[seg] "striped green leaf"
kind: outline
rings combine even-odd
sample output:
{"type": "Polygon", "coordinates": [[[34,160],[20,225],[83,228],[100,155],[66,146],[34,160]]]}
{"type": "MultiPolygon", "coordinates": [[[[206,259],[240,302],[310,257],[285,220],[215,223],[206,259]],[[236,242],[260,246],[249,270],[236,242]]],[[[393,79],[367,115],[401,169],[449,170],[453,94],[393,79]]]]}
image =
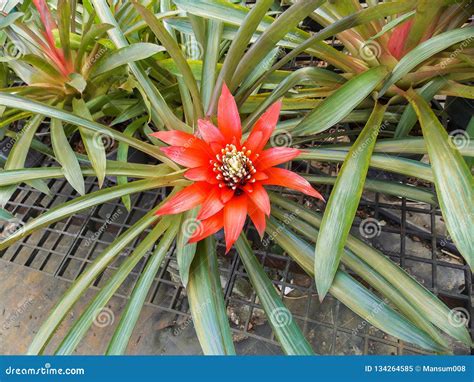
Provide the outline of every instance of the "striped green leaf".
{"type": "Polygon", "coordinates": [[[474,180],[469,168],[454,144],[432,110],[423,98],[413,90],[409,90],[406,95],[418,116],[423,133],[434,176],[434,181],[442,213],[451,237],[468,264],[474,270],[474,180]]]}
{"type": "MultiPolygon", "coordinates": [[[[363,318],[368,322],[383,331],[400,339],[417,345],[429,350],[438,352],[445,351],[443,347],[429,337],[426,333],[422,331],[401,315],[395,311],[384,301],[379,298],[343,271],[338,271],[329,292],[350,309],[363,318]]],[[[268,218],[266,231],[309,275],[313,275],[314,261],[314,252],[311,245],[305,241],[299,238],[285,228],[285,226],[280,224],[273,218],[268,218]],[[272,235],[273,232],[277,233],[272,235]]]]}
{"type": "MultiPolygon", "coordinates": [[[[27,156],[31,146],[31,143],[37,130],[44,118],[43,116],[38,115],[29,119],[28,121],[20,132],[15,135],[15,142],[9,154],[4,166],[4,170],[11,170],[20,169],[24,167],[27,156]]],[[[9,186],[0,188],[0,206],[4,206],[8,201],[15,191],[18,185],[11,185],[9,186]]]]}
{"type": "Polygon", "coordinates": [[[53,118],[50,125],[52,146],[57,160],[63,168],[65,176],[72,187],[81,195],[85,195],[85,188],[84,181],[78,160],[66,137],[63,126],[61,121],[53,118]]]}
{"type": "Polygon", "coordinates": [[[268,318],[276,337],[281,345],[284,352],[289,355],[313,355],[314,353],[311,347],[303,335],[300,329],[294,320],[291,313],[285,306],[277,292],[272,282],[266,274],[262,266],[256,258],[245,236],[241,234],[235,245],[241,259],[251,282],[256,292],[260,302],[268,318]]]}
{"type": "Polygon", "coordinates": [[[73,283],[52,310],[47,318],[39,329],[28,349],[27,354],[32,355],[37,355],[41,353],[53,335],[59,325],[69,311],[91,284],[110,263],[140,234],[153,223],[159,219],[155,214],[156,208],[155,208],[129,228],[104,250],[85,270],[73,283]]]}
{"type": "Polygon", "coordinates": [[[372,92],[387,74],[387,70],[384,66],[381,66],[370,69],[348,81],[322,102],[305,117],[296,127],[293,131],[294,135],[312,135],[326,130],[339,122],[345,117],[372,92]]]}
{"type": "Polygon", "coordinates": [[[135,181],[122,186],[117,186],[97,191],[74,199],[61,205],[50,209],[43,214],[27,222],[22,229],[17,231],[0,242],[0,250],[6,248],[15,242],[37,230],[61,220],[66,217],[96,205],[101,204],[128,194],[145,191],[155,188],[178,185],[183,181],[175,180],[179,178],[175,173],[158,178],[135,181]]]}
{"type": "MultiPolygon", "coordinates": [[[[452,337],[470,346],[471,342],[470,334],[463,325],[458,325],[451,319],[453,312],[439,299],[431,292],[419,283],[405,271],[386,257],[379,251],[359,239],[349,235],[346,244],[347,248],[355,254],[372,268],[377,271],[401,293],[412,305],[418,309],[436,326],[452,337]]],[[[298,217],[306,221],[316,227],[320,227],[322,220],[322,216],[308,209],[303,209],[297,204],[272,193],[270,196],[272,202],[291,212],[298,211],[298,217]]]]}
{"type": "Polygon", "coordinates": [[[220,280],[215,242],[212,236],[198,242],[196,255],[192,263],[189,276],[189,282],[186,288],[195,330],[202,348],[205,355],[234,355],[235,351],[225,306],[223,293],[220,280]]]}
{"type": "Polygon", "coordinates": [[[151,231],[136,247],[133,251],[123,262],[120,266],[101,288],[99,292],[88,305],[86,309],[74,323],[65,336],[56,350],[55,355],[71,355],[105,305],[106,304],[148,251],[152,248],[155,243],[163,234],[169,226],[169,219],[164,219],[155,225],[151,231]]]}
{"type": "Polygon", "coordinates": [[[321,226],[321,233],[315,247],[314,276],[318,293],[321,300],[326,296],[339,265],[345,243],[353,222],[362,193],[369,166],[370,159],[387,105],[375,104],[373,112],[363,130],[351,148],[342,167],[327,204],[321,226]]]}
{"type": "MultiPolygon", "coordinates": [[[[96,173],[98,180],[99,187],[101,188],[105,179],[106,161],[106,151],[100,134],[91,131],[81,126],[80,125],[79,129],[86,151],[92,166],[96,173]]],[[[93,119],[91,114],[84,100],[80,99],[73,99],[72,104],[74,113],[84,118],[92,121],[93,119]]]]}
{"type": "Polygon", "coordinates": [[[125,353],[128,344],[134,328],[138,320],[150,289],[157,273],[165,257],[169,250],[176,235],[179,224],[179,215],[172,218],[169,227],[161,240],[157,244],[137,282],[115,330],[106,352],[107,355],[121,355],[125,353]]]}
{"type": "Polygon", "coordinates": [[[115,50],[97,62],[97,64],[93,66],[92,75],[97,76],[124,65],[145,59],[165,50],[165,47],[150,43],[138,42],[115,50]]]}

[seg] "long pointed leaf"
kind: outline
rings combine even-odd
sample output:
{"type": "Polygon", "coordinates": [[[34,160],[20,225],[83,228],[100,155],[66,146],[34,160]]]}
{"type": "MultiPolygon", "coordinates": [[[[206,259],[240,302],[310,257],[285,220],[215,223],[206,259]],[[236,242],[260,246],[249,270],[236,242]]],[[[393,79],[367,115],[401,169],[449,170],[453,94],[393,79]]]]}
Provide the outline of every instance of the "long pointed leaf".
{"type": "MultiPolygon", "coordinates": [[[[330,290],[332,295],[368,322],[387,333],[408,342],[416,344],[426,349],[438,352],[444,350],[443,348],[405,318],[389,307],[386,302],[382,300],[369,291],[351,277],[342,271],[338,271],[330,290]]],[[[314,252],[308,243],[300,239],[287,230],[284,226],[277,223],[273,218],[268,218],[266,231],[272,236],[272,232],[279,232],[272,238],[310,275],[312,275],[314,266],[314,252]]]]}
{"type": "Polygon", "coordinates": [[[314,275],[319,296],[321,301],[328,291],[339,265],[345,243],[353,222],[362,193],[365,180],[369,166],[370,159],[387,105],[376,104],[372,114],[363,130],[350,150],[342,167],[326,207],[321,226],[321,234],[316,244],[315,252],[314,275]]]}
{"type": "Polygon", "coordinates": [[[52,119],[50,125],[52,146],[57,160],[63,168],[66,178],[73,188],[81,195],[85,195],[85,186],[84,181],[78,160],[66,137],[62,123],[56,119],[52,119]]]}
{"type": "Polygon", "coordinates": [[[372,92],[387,74],[387,69],[383,66],[379,66],[371,69],[355,77],[343,85],[327,98],[307,115],[296,127],[293,132],[296,135],[312,135],[326,130],[340,121],[345,117],[372,92]]]}
{"type": "Polygon", "coordinates": [[[471,269],[474,270],[474,180],[469,168],[454,144],[450,140],[448,135],[436,116],[424,99],[412,90],[408,90],[407,95],[418,116],[421,125],[434,175],[434,181],[442,213],[451,237],[471,269]]]}
{"type": "MultiPolygon", "coordinates": [[[[401,268],[395,264],[376,249],[370,246],[363,241],[350,235],[349,234],[346,244],[347,248],[349,249],[372,268],[375,269],[404,295],[407,300],[411,302],[413,306],[422,311],[431,322],[446,333],[469,346],[471,342],[470,334],[464,326],[460,325],[456,325],[448,318],[452,316],[452,311],[432,293],[418,282],[401,268]]],[[[272,193],[270,196],[272,203],[275,203],[289,211],[294,211],[298,208],[298,216],[309,223],[316,227],[320,227],[322,219],[320,215],[307,209],[303,209],[297,204],[272,193]]]]}
{"type": "Polygon", "coordinates": [[[30,234],[38,229],[49,225],[71,215],[91,207],[95,205],[104,203],[127,194],[138,192],[171,185],[179,185],[180,181],[176,179],[176,175],[172,174],[156,179],[149,179],[132,182],[122,186],[117,186],[94,192],[90,194],[79,197],[49,210],[36,218],[29,221],[20,229],[0,242],[0,250],[6,248],[13,243],[30,234]]]}
{"type": "Polygon", "coordinates": [[[299,327],[293,319],[291,312],[287,309],[261,265],[257,260],[245,236],[241,234],[236,243],[236,247],[251,282],[256,292],[260,302],[268,318],[274,332],[285,353],[289,355],[314,355],[312,348],[304,337],[299,327]]]}
{"type": "Polygon", "coordinates": [[[198,243],[196,254],[191,266],[187,291],[189,301],[195,329],[204,354],[209,355],[234,355],[235,351],[229,324],[226,312],[218,267],[215,242],[211,236],[198,243]]]}
{"type": "Polygon", "coordinates": [[[178,227],[179,220],[175,219],[171,222],[169,227],[148,261],[146,266],[136,284],[115,331],[106,353],[108,355],[120,355],[124,354],[134,328],[138,320],[146,299],[148,293],[153,283],[155,277],[176,235],[178,227]]]}
{"type": "Polygon", "coordinates": [[[155,215],[156,208],[138,221],[121,235],[111,244],[94,261],[74,282],[58,303],[55,306],[46,320],[39,329],[28,350],[27,354],[34,355],[40,354],[67,313],[96,278],[116,256],[120,254],[133,239],[143,232],[144,230],[160,218],[155,215]]]}
{"type": "Polygon", "coordinates": [[[100,290],[74,324],[68,331],[67,334],[57,349],[54,355],[71,355],[92,324],[101,310],[110,299],[131,272],[146,253],[163,234],[169,226],[169,219],[163,219],[156,224],[148,235],[141,241],[129,256],[125,260],[100,290]]]}
{"type": "MultiPolygon", "coordinates": [[[[105,179],[106,163],[106,151],[100,135],[80,126],[79,129],[84,145],[92,166],[96,173],[98,180],[99,187],[101,188],[105,179]]],[[[72,105],[74,113],[84,118],[92,121],[93,119],[85,102],[81,99],[73,99],[72,105]]]]}

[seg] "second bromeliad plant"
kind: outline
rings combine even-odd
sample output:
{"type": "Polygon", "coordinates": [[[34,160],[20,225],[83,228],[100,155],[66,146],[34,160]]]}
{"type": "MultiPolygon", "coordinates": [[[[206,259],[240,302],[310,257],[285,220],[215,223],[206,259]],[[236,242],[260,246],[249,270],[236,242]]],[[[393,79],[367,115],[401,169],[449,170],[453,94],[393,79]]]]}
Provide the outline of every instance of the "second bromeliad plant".
{"type": "MultiPolygon", "coordinates": [[[[447,306],[381,253],[349,233],[363,189],[404,197],[439,206],[454,242],[467,263],[473,265],[474,243],[473,180],[470,167],[474,146],[470,143],[460,148],[453,145],[429,102],[436,94],[473,98],[472,44],[474,28],[465,24],[473,10],[469,1],[415,1],[369,2],[366,8],[353,1],[296,1],[286,10],[273,0],[259,0],[252,7],[221,0],[166,0],[148,3],[97,0],[77,2],[60,1],[49,4],[58,9],[57,32],[47,27],[53,25],[42,1],[34,1],[40,11],[34,21],[44,29],[38,34],[41,58],[21,57],[5,63],[19,76],[19,68],[43,73],[25,86],[11,86],[0,93],[0,104],[7,108],[4,115],[19,119],[24,112],[51,118],[52,151],[35,140],[34,131],[14,147],[0,178],[2,190],[19,183],[65,176],[79,192],[83,175],[118,176],[119,185],[76,198],[30,221],[0,242],[3,249],[34,231],[87,208],[121,197],[127,206],[130,194],[162,187],[174,187],[171,195],[113,242],[74,283],[39,330],[28,352],[34,354],[43,352],[64,317],[88,287],[131,241],[154,223],[152,229],[96,295],[57,348],[58,355],[72,353],[101,309],[148,251],[152,252],[108,347],[107,354],[123,354],[159,266],[174,241],[181,279],[186,288],[198,337],[205,354],[235,354],[219,279],[214,233],[224,227],[227,252],[234,243],[282,349],[288,354],[312,354],[311,348],[293,319],[282,327],[272,313],[286,308],[241,231],[248,215],[262,237],[265,232],[315,280],[321,301],[328,292],[376,327],[396,337],[435,352],[450,351],[442,332],[470,346],[471,340],[466,327],[454,324],[447,306]],[[89,159],[58,146],[58,135],[65,146],[77,127],[86,144],[93,134],[110,134],[120,143],[118,161],[106,160],[103,150],[87,150],[89,159]],[[334,184],[323,216],[263,187],[285,186],[319,198],[309,182],[334,184]],[[352,129],[357,139],[348,146],[315,149],[309,144],[337,123],[364,123],[363,129],[352,129]],[[344,162],[337,177],[301,176],[277,166],[291,160],[344,162]],[[395,182],[366,179],[369,166],[434,183],[437,193],[395,182]],[[21,160],[30,146],[54,157],[62,167],[23,169],[21,160]],[[302,52],[323,60],[337,70],[309,67],[291,71],[281,69],[302,52]],[[130,164],[125,160],[129,145],[163,162],[157,165],[130,164]],[[300,148],[271,147],[272,136],[283,133],[300,148]],[[313,35],[298,27],[309,16],[324,27],[313,35]],[[421,154],[429,154],[430,165],[396,155],[421,154]],[[129,125],[122,133],[102,123],[110,119],[129,125]],[[341,52],[323,41],[335,35],[345,48],[341,52]],[[196,46],[202,57],[186,57],[181,47],[196,46]],[[58,74],[48,86],[37,79],[54,69],[58,74]],[[115,78],[117,82],[99,91],[101,75],[115,78]],[[340,267],[340,262],[376,291],[372,292],[340,267]],[[76,64],[65,72],[60,64],[67,57],[76,64]],[[107,115],[110,100],[117,100],[119,110],[107,115]],[[195,232],[179,228],[196,219],[195,232]],[[418,122],[423,136],[411,133],[418,122]],[[101,45],[107,47],[107,54],[97,55],[101,45]],[[267,14],[272,10],[281,12],[277,19],[267,14]],[[74,23],[66,22],[70,11],[74,23]],[[384,139],[378,138],[383,125],[384,139]]],[[[28,31],[21,14],[4,23],[8,35],[28,31]]]]}

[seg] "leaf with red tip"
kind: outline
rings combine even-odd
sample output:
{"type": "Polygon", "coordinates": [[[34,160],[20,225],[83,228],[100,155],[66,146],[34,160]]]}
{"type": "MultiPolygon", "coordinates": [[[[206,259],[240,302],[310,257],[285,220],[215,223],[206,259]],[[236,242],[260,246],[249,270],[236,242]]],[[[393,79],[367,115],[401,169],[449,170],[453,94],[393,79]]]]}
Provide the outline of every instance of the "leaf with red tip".
{"type": "Polygon", "coordinates": [[[262,212],[268,216],[269,214],[270,216],[270,209],[271,209],[269,197],[267,192],[264,188],[260,183],[254,183],[252,192],[248,193],[247,194],[249,198],[250,198],[257,208],[259,208],[262,212]]]}
{"type": "Polygon", "coordinates": [[[414,20],[409,20],[394,29],[392,33],[388,42],[388,49],[393,56],[399,60],[404,54],[405,43],[408,37],[411,28],[414,20]]]}
{"type": "Polygon", "coordinates": [[[242,133],[241,126],[241,122],[239,112],[234,98],[224,82],[222,89],[221,95],[219,99],[217,116],[218,120],[218,126],[220,130],[226,139],[230,141],[235,137],[239,143],[240,142],[242,133]]]}
{"type": "Polygon", "coordinates": [[[224,226],[226,245],[226,254],[230,250],[232,246],[238,238],[243,228],[246,219],[247,213],[247,198],[246,194],[240,195],[242,196],[232,198],[224,207],[224,226]]]}
{"type": "Polygon", "coordinates": [[[156,213],[158,215],[165,215],[174,214],[185,211],[189,210],[200,204],[204,201],[207,196],[209,191],[210,185],[204,182],[197,182],[185,188],[172,197],[167,201],[163,205],[156,213]]]}
{"type": "Polygon", "coordinates": [[[268,179],[262,181],[261,183],[267,185],[273,185],[280,186],[296,190],[308,195],[324,200],[320,193],[315,190],[308,181],[299,175],[293,172],[288,170],[274,167],[276,168],[270,168],[265,171],[268,177],[268,179]]]}
{"type": "Polygon", "coordinates": [[[203,204],[197,216],[197,219],[202,220],[206,219],[215,214],[219,212],[224,206],[220,199],[221,190],[217,187],[214,187],[210,192],[203,204]]]}
{"type": "Polygon", "coordinates": [[[45,0],[33,0],[34,4],[38,11],[40,15],[41,20],[45,29],[45,34],[49,43],[50,47],[54,47],[55,45],[54,39],[53,35],[52,30],[57,28],[57,27],[52,17],[49,9],[47,4],[45,0]]]}
{"type": "Polygon", "coordinates": [[[189,240],[188,243],[193,243],[201,240],[219,231],[223,226],[223,215],[224,217],[223,211],[221,211],[207,219],[200,221],[198,226],[189,240]]]}
{"type": "Polygon", "coordinates": [[[267,150],[263,151],[258,159],[255,163],[258,170],[264,170],[270,167],[273,167],[278,165],[289,161],[297,157],[301,152],[300,150],[294,148],[284,147],[275,147],[267,150]]]}
{"type": "Polygon", "coordinates": [[[193,168],[203,166],[209,164],[209,155],[200,150],[182,147],[174,146],[160,148],[161,150],[168,158],[181,165],[186,167],[193,168]]]}

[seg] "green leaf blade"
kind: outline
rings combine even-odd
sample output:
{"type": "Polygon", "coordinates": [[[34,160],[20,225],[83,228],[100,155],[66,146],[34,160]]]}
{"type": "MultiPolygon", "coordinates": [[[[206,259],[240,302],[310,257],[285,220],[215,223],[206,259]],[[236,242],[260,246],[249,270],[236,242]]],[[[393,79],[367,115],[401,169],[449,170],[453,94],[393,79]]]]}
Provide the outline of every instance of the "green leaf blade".
{"type": "Polygon", "coordinates": [[[330,196],[324,215],[315,250],[314,274],[319,298],[322,300],[328,292],[339,265],[345,243],[353,222],[362,193],[372,153],[386,107],[377,103],[366,125],[349,152],[347,158],[342,167],[330,196]]]}

